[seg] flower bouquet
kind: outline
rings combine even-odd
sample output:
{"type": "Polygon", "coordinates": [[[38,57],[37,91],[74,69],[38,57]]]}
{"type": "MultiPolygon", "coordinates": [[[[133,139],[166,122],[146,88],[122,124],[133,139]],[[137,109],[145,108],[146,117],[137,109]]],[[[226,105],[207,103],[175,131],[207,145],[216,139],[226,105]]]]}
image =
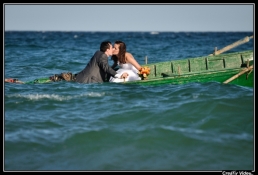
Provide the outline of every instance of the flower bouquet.
{"type": "Polygon", "coordinates": [[[148,75],[150,74],[150,68],[146,66],[142,67],[140,71],[138,72],[139,78],[140,76],[142,80],[146,80],[148,75]]]}

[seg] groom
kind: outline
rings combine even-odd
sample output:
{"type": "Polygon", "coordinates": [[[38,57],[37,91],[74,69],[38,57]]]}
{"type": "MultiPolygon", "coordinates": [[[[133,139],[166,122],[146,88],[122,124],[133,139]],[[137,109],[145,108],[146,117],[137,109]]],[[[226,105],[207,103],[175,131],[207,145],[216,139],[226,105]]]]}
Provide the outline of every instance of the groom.
{"type": "Polygon", "coordinates": [[[79,83],[102,83],[108,81],[107,79],[106,81],[106,77],[110,76],[118,78],[127,78],[128,74],[129,73],[124,73],[119,77],[116,71],[109,66],[108,61],[108,57],[113,55],[113,47],[111,42],[109,41],[103,41],[100,46],[100,50],[95,52],[95,53],[89,62],[83,70],[78,73],[75,77],[75,81],[79,83]]]}

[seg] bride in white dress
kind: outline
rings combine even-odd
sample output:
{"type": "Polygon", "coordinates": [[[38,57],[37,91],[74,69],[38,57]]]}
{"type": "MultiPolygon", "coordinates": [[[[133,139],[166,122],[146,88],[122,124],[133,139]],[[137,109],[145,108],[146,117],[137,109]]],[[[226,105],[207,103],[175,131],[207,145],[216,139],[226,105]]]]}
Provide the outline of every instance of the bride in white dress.
{"type": "Polygon", "coordinates": [[[110,82],[119,82],[130,81],[141,80],[141,79],[138,74],[138,70],[131,64],[129,63],[122,64],[118,63],[119,67],[119,68],[116,72],[120,75],[118,75],[119,77],[124,73],[126,72],[128,74],[127,78],[123,79],[120,78],[110,77],[110,82]]]}
{"type": "Polygon", "coordinates": [[[119,82],[130,81],[141,80],[141,79],[138,74],[139,70],[143,69],[142,68],[139,64],[134,58],[131,53],[127,52],[126,51],[126,46],[124,42],[120,41],[116,41],[114,45],[114,47],[113,54],[111,58],[114,62],[114,63],[112,67],[115,68],[118,64],[119,68],[116,72],[120,75],[124,74],[122,73],[126,73],[128,74],[127,78],[123,79],[112,77],[111,76],[109,82],[114,82],[118,83],[119,82]]]}

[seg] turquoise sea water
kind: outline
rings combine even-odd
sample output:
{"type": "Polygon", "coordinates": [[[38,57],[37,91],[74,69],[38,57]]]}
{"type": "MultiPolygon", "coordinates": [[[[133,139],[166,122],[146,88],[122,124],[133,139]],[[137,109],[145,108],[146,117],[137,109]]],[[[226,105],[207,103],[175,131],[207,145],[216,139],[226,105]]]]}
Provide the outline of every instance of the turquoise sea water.
{"type": "MultiPolygon", "coordinates": [[[[193,83],[182,85],[172,85],[148,86],[118,84],[114,83],[94,84],[80,84],[73,82],[54,82],[45,84],[17,84],[3,83],[4,88],[3,147],[3,170],[8,171],[212,171],[235,170],[254,170],[255,159],[254,154],[254,88],[244,87],[229,84],[225,85],[215,82],[203,83],[193,83]]],[[[215,47],[222,48],[247,36],[252,36],[253,32],[165,32],[154,34],[147,32],[4,32],[4,78],[17,78],[22,81],[29,81],[42,77],[48,77],[54,74],[68,71],[76,73],[83,69],[102,41],[107,40],[113,41],[122,39],[127,45],[127,51],[131,52],[140,64],[144,64],[146,55],[150,63],[208,55],[213,53],[215,47]]],[[[252,39],[249,42],[230,50],[229,52],[241,51],[254,49],[254,43],[252,39]]]]}

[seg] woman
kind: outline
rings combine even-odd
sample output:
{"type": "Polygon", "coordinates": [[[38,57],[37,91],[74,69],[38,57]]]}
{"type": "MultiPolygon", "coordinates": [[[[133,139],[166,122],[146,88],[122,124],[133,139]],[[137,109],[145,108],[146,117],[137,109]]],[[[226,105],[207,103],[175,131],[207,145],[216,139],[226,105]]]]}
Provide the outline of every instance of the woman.
{"type": "Polygon", "coordinates": [[[111,76],[109,82],[121,82],[128,81],[141,80],[141,79],[138,74],[139,70],[143,69],[142,68],[139,64],[134,58],[132,54],[126,51],[126,46],[124,42],[120,41],[117,41],[114,43],[113,54],[111,58],[114,62],[112,68],[115,68],[118,64],[119,68],[117,71],[118,74],[121,75],[124,73],[127,73],[127,78],[123,79],[112,77],[111,76]]]}

